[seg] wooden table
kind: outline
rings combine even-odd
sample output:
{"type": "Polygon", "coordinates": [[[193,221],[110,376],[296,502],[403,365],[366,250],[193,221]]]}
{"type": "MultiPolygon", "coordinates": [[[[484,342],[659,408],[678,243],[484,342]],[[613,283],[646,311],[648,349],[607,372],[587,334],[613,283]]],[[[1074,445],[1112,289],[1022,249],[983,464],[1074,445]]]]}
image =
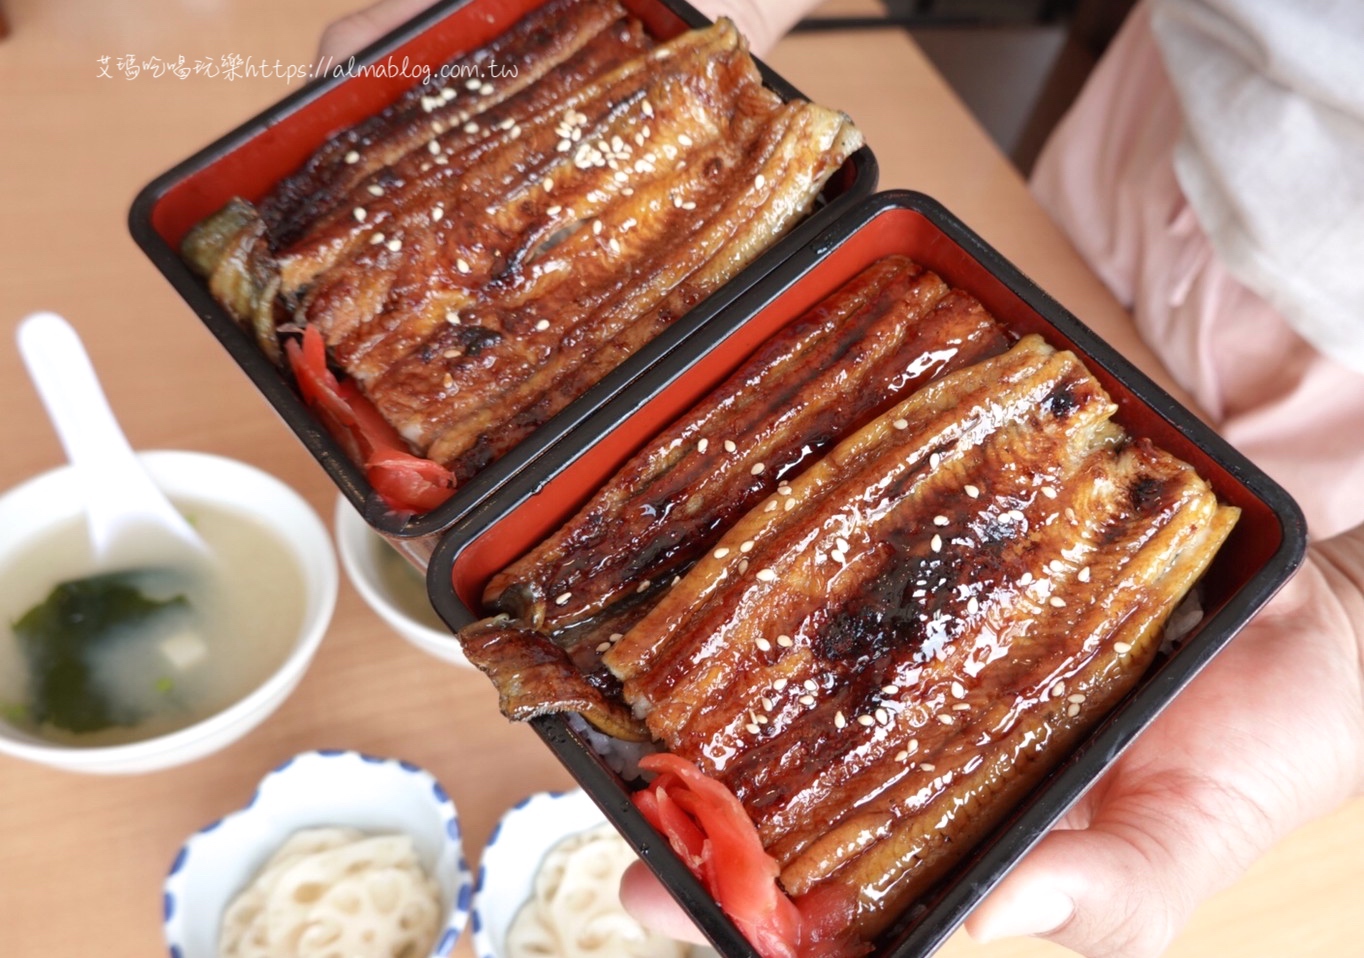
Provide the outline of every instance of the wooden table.
{"type": "MultiPolygon", "coordinates": [[[[287,92],[283,80],[137,75],[119,70],[118,57],[215,60],[232,55],[309,63],[320,28],[347,5],[323,0],[97,4],[72,0],[14,0],[6,5],[13,31],[0,50],[0,194],[4,228],[0,232],[0,488],[57,465],[63,458],[13,349],[12,327],[25,312],[46,307],[66,314],[81,331],[135,447],[208,450],[257,464],[290,483],[328,517],[335,495],[325,476],[128,238],[124,222],[129,200],[148,179],[287,92]]],[[[173,854],[187,833],[241,805],[265,771],[294,752],[340,746],[409,759],[430,769],[447,785],[463,816],[468,853],[474,859],[502,810],[529,792],[572,784],[529,730],[503,721],[484,677],[427,659],[387,629],[344,582],[332,626],[304,682],[278,712],[234,747],[185,767],[136,777],[80,777],[0,757],[0,956],[46,958],[84,954],[120,958],[161,954],[160,885],[173,854]]],[[[915,187],[938,197],[1089,323],[1120,340],[1127,317],[1030,198],[1020,180],[904,35],[888,33],[790,38],[770,61],[814,98],[851,111],[881,159],[883,186],[915,187]]],[[[1205,906],[1173,952],[1180,956],[1236,955],[1248,958],[1364,955],[1357,897],[1364,844],[1364,803],[1357,803],[1291,837],[1235,887],[1205,906]]],[[[1061,950],[1023,940],[980,947],[960,934],[945,951],[949,956],[1043,956],[1061,950]]],[[[466,935],[457,954],[473,954],[466,935]]]]}

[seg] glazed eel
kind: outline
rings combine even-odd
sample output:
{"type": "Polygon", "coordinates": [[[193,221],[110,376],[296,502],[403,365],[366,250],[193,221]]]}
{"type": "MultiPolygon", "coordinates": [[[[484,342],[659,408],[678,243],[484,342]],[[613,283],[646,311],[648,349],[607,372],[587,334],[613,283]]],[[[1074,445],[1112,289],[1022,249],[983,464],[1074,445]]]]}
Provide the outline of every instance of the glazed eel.
{"type": "Polygon", "coordinates": [[[868,939],[879,932],[991,828],[1060,756],[1137,681],[1156,653],[1163,622],[1207,566],[1237,517],[1186,464],[1142,441],[1131,441],[1110,419],[1116,407],[1077,359],[1029,335],[1008,352],[941,378],[874,420],[739,520],[707,555],[603,656],[629,702],[663,746],[725,783],[743,803],[792,896],[832,883],[857,896],[856,932],[868,939]]]}
{"type": "Polygon", "coordinates": [[[752,506],[789,483],[831,446],[926,382],[1006,349],[1006,337],[977,301],[901,256],[878,262],[775,335],[693,409],[640,450],[564,527],[488,583],[484,605],[500,614],[460,632],[464,653],[499,687],[503,712],[516,720],[563,709],[582,712],[601,729],[625,738],[649,737],[622,701],[617,683],[600,664],[601,652],[666,595],[671,587],[752,506]]]}
{"type": "Polygon", "coordinates": [[[493,59],[518,68],[512,79],[424,84],[371,120],[338,134],[255,210],[239,200],[195,229],[185,240],[185,255],[207,277],[213,292],[274,356],[280,322],[319,329],[332,359],[415,451],[467,479],[494,461],[736,273],[808,211],[826,180],[862,142],[844,115],[801,101],[784,103],[765,86],[738,33],[727,20],[656,45],[618,3],[554,0],[487,47],[454,62],[456,68],[474,68],[493,59]]]}

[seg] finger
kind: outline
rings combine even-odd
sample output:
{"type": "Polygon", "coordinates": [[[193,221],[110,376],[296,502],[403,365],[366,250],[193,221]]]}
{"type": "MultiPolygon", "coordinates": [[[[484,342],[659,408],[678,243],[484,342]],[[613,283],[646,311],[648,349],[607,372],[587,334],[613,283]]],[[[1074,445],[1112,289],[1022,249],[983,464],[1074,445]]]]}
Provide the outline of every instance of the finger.
{"type": "Polygon", "coordinates": [[[704,945],[709,943],[649,869],[640,862],[636,862],[629,866],[622,877],[620,892],[621,903],[629,913],[645,926],[659,933],[675,939],[704,945]]]}
{"type": "Polygon", "coordinates": [[[1140,815],[1124,820],[1108,816],[1081,830],[1058,830],[1045,837],[967,920],[967,931],[980,942],[1023,935],[1040,936],[1091,958],[1153,958],[1163,953],[1191,915],[1198,902],[1232,882],[1259,850],[1242,847],[1233,852],[1215,837],[1216,821],[1196,830],[1174,822],[1140,815]],[[1204,831],[1208,840],[1201,840],[1196,831],[1204,831]]]}
{"type": "Polygon", "coordinates": [[[331,23],[325,28],[319,41],[318,60],[322,63],[344,59],[374,40],[397,27],[431,5],[434,0],[378,0],[380,1],[331,23]]]}

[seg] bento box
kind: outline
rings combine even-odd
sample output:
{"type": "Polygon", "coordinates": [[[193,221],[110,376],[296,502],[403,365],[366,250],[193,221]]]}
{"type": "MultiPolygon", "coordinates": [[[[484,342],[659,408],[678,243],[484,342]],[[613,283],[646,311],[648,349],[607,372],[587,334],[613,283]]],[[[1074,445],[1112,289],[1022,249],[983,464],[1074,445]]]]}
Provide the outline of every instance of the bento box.
{"type": "MultiPolygon", "coordinates": [[[[412,87],[415,71],[440,65],[499,36],[526,14],[546,5],[546,0],[444,0],[357,54],[350,76],[330,76],[309,84],[152,181],[137,197],[130,211],[130,230],[138,243],[370,524],[418,562],[423,565],[438,535],[554,446],[563,435],[666,358],[680,343],[876,188],[877,164],[868,147],[858,148],[826,182],[811,214],[719,289],[700,302],[504,456],[463,484],[439,507],[413,514],[394,513],[376,494],[372,484],[303,401],[290,377],[262,354],[249,333],[233,319],[181,257],[180,246],[190,228],[236,196],[254,203],[300,166],[335,133],[377,113],[412,87]],[[366,71],[366,66],[397,63],[404,69],[366,71]]],[[[686,3],[675,0],[624,0],[625,7],[654,39],[665,40],[710,22],[686,3]]],[[[800,96],[796,89],[760,63],[761,82],[784,102],[800,96]]]]}
{"type": "MultiPolygon", "coordinates": [[[[1283,490],[1042,291],[934,200],[909,191],[874,195],[799,249],[667,356],[583,420],[536,461],[472,508],[438,546],[428,567],[428,589],[436,609],[453,630],[482,617],[481,595],[490,578],[560,526],[643,445],[734,371],[754,349],[879,258],[902,253],[972,295],[1014,336],[1038,334],[1053,347],[1076,353],[1119,407],[1114,419],[1133,437],[1152,441],[1194,466],[1223,502],[1240,508],[1242,517],[1201,580],[1201,617],[1174,647],[1162,650],[1134,687],[974,850],[875,943],[880,958],[922,958],[937,949],[975,906],[1179,692],[1273,595],[1302,562],[1306,529],[1299,509],[1283,490]]],[[[636,782],[623,781],[579,721],[552,714],[532,720],[536,730],[724,955],[748,958],[754,950],[629,799],[636,782]]]]}

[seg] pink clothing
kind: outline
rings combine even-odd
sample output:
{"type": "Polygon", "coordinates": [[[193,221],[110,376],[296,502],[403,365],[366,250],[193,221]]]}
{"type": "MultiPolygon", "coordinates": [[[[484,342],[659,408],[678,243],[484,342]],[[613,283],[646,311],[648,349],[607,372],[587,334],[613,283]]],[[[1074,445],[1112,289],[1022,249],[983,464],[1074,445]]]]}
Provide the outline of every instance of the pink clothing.
{"type": "Polygon", "coordinates": [[[1364,523],[1364,377],[1321,355],[1286,323],[1278,312],[1226,272],[1181,190],[1172,165],[1183,119],[1150,29],[1149,11],[1143,3],[1133,13],[1039,158],[1032,182],[1034,193],[1117,297],[1130,308],[1139,331],[1178,383],[1192,394],[1207,417],[1227,439],[1285,487],[1301,504],[1314,537],[1323,538],[1364,523]]]}

